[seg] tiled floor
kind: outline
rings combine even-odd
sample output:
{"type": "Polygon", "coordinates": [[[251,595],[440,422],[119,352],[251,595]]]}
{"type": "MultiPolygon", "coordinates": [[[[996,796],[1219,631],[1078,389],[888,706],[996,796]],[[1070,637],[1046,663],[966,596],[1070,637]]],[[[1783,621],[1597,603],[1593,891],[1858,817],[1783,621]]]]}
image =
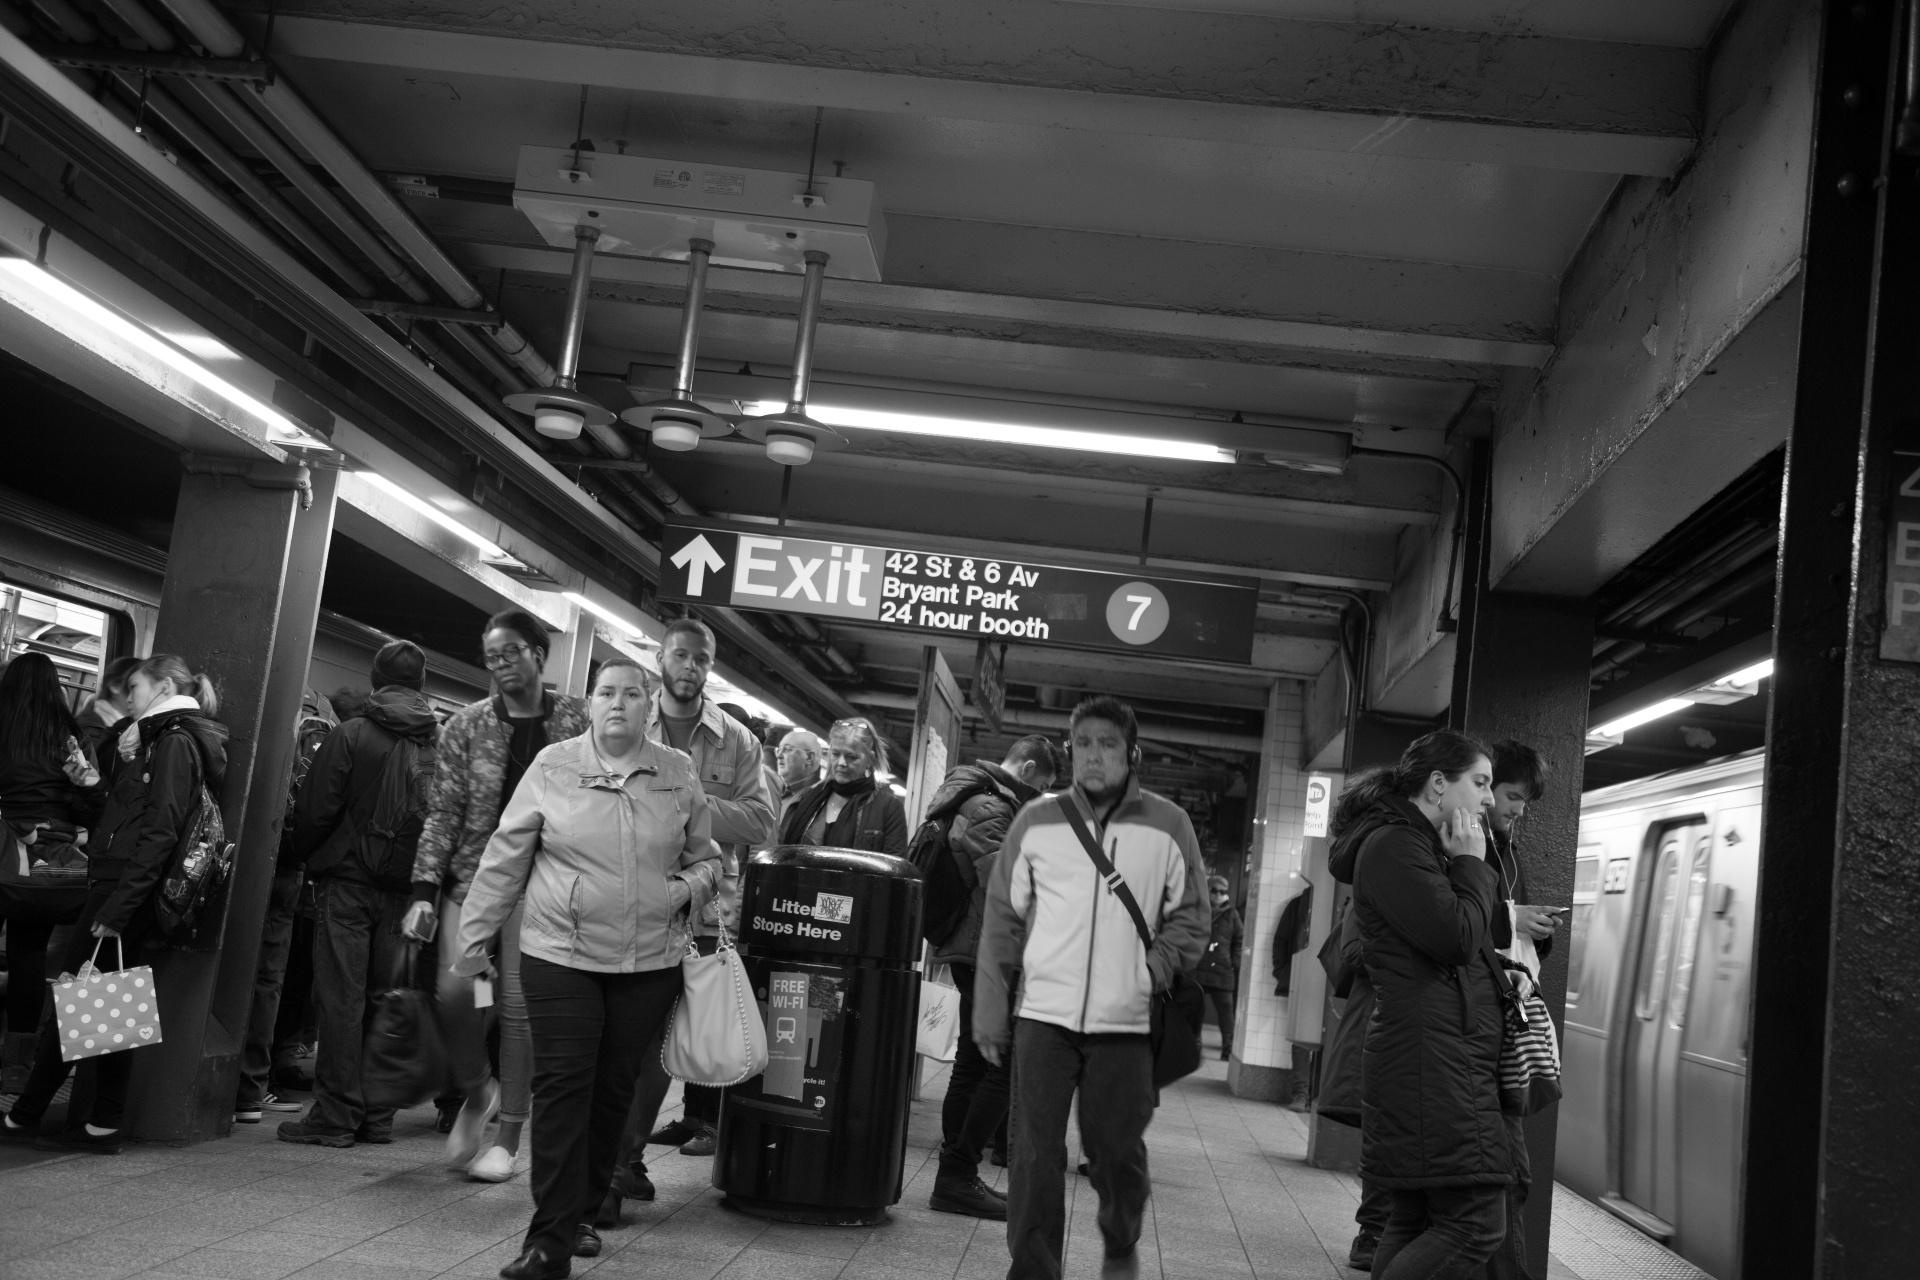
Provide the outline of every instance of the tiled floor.
{"type": "MultiPolygon", "coordinates": [[[[232,1138],[187,1149],[139,1146],[116,1158],[71,1156],[0,1168],[0,1276],[7,1280],[112,1280],[119,1277],[233,1277],[242,1280],[425,1280],[433,1276],[488,1277],[516,1254],[529,1210],[525,1172],[498,1186],[469,1183],[441,1166],[431,1107],[402,1115],[394,1144],[339,1151],[279,1143],[273,1125],[237,1126],[232,1138]]],[[[1234,1099],[1225,1090],[1223,1064],[1214,1063],[1168,1092],[1149,1135],[1155,1191],[1142,1244],[1143,1280],[1342,1280],[1356,1197],[1350,1178],[1304,1165],[1305,1130],[1301,1117],[1273,1105],[1234,1099]]],[[[905,1194],[886,1226],[844,1231],[766,1223],[724,1210],[707,1180],[709,1163],[655,1147],[656,1203],[627,1205],[627,1227],[605,1233],[607,1252],[597,1260],[575,1260],[574,1274],[669,1280],[999,1280],[1007,1264],[1002,1226],[928,1211],[942,1079],[935,1078],[913,1112],[905,1194]]],[[[1071,1178],[1067,1276],[1093,1277],[1101,1264],[1094,1198],[1083,1179],[1071,1178]]],[[[1581,1274],[1556,1263],[1555,1278],[1614,1280],[1621,1272],[1581,1274]]]]}

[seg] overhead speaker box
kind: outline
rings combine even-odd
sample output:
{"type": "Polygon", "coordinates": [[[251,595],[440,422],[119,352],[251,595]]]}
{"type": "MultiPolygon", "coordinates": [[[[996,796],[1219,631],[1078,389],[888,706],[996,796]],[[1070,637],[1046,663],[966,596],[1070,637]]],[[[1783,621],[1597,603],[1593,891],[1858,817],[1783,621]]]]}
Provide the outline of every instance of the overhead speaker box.
{"type": "Polygon", "coordinates": [[[816,176],[810,187],[806,175],[559,148],[521,147],[513,199],[549,244],[572,251],[575,227],[588,224],[601,230],[598,253],[685,261],[690,239],[711,240],[714,265],[804,274],[807,250],[828,253],[827,277],[879,282],[885,244],[885,225],[872,182],[816,176]]]}

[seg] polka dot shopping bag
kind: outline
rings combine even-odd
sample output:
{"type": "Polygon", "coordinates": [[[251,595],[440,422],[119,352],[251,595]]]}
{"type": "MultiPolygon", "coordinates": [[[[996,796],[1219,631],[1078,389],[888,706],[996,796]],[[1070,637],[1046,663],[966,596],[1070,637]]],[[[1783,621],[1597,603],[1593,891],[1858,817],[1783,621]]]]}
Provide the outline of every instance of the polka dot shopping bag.
{"type": "MultiPolygon", "coordinates": [[[[161,1027],[152,969],[148,965],[102,972],[97,966],[103,938],[78,976],[51,986],[63,1061],[71,1061],[161,1043],[161,1027]]],[[[120,950],[119,938],[115,938],[116,950],[120,950]]]]}

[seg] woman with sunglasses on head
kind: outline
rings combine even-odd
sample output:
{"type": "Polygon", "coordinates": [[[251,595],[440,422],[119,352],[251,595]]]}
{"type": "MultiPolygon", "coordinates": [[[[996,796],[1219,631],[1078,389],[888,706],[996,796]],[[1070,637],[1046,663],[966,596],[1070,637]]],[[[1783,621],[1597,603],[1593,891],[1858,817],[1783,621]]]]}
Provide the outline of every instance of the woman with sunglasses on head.
{"type": "MultiPolygon", "coordinates": [[[[203,786],[217,804],[225,778],[227,729],[213,719],[219,700],[208,675],[194,673],[178,655],[154,655],[136,668],[128,684],[133,719],[114,746],[122,766],[87,848],[87,891],[77,926],[60,963],[61,970],[76,973],[91,960],[103,971],[150,963],[150,938],[156,924],[154,899],[175,852],[195,822],[203,786]]],[[[124,1051],[99,1055],[94,1099],[89,1115],[68,1115],[69,1130],[35,1142],[43,1149],[116,1155],[122,1148],[121,1123],[134,1055],[124,1051]]],[[[58,1026],[51,1015],[42,1019],[30,1079],[0,1129],[9,1140],[31,1139],[71,1065],[62,1060],[58,1026]]],[[[163,1040],[167,1014],[161,1010],[163,1040]]]]}
{"type": "Polygon", "coordinates": [[[620,656],[602,664],[591,686],[591,731],[542,750],[513,793],[474,876],[458,933],[454,972],[474,977],[494,967],[488,946],[514,909],[524,902],[518,963],[535,1037],[532,1191],[535,1205],[521,1256],[499,1272],[506,1280],[556,1280],[569,1274],[572,1256],[596,1257],[602,1244],[591,1222],[607,1196],[643,1052],[660,1035],[682,988],[681,965],[699,915],[721,886],[722,853],[712,839],[709,803],[688,756],[647,737],[652,681],[633,659],[620,656]]]}
{"type": "Polygon", "coordinates": [[[486,1046],[487,1008],[476,1005],[474,976],[454,973],[464,906],[481,857],[499,822],[504,805],[542,748],[579,736],[589,725],[584,702],[546,689],[541,680],[550,645],[547,628],[524,610],[508,610],[490,617],[482,637],[482,657],[493,679],[494,696],[458,710],[441,729],[433,786],[413,872],[413,903],[401,926],[406,936],[421,943],[439,939],[437,997],[456,1086],[466,1098],[448,1136],[447,1161],[478,1181],[501,1182],[510,1179],[530,1105],[533,1057],[519,970],[520,911],[514,903],[499,936],[499,983],[492,996],[500,1018],[500,1079],[493,1080],[486,1046]],[[494,1143],[482,1144],[486,1126],[496,1112],[501,1122],[494,1143]]]}
{"type": "Polygon", "coordinates": [[[909,834],[902,802],[880,778],[887,768],[885,745],[870,720],[858,717],[839,721],[831,727],[828,740],[829,773],[825,779],[800,793],[787,808],[780,832],[781,843],[808,844],[878,852],[905,857],[909,834]]]}

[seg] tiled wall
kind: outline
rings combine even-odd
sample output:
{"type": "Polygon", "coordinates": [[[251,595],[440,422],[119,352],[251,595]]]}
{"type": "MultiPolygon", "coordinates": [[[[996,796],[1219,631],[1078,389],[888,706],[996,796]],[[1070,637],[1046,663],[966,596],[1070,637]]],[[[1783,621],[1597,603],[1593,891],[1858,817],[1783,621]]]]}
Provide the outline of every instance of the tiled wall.
{"type": "Polygon", "coordinates": [[[1306,773],[1301,769],[1305,687],[1298,681],[1278,681],[1270,692],[1255,814],[1255,822],[1244,919],[1245,929],[1233,1059],[1248,1067],[1283,1069],[1292,1067],[1292,1048],[1286,1037],[1286,998],[1273,994],[1272,937],[1285,904],[1304,889],[1302,855],[1306,773]]]}

